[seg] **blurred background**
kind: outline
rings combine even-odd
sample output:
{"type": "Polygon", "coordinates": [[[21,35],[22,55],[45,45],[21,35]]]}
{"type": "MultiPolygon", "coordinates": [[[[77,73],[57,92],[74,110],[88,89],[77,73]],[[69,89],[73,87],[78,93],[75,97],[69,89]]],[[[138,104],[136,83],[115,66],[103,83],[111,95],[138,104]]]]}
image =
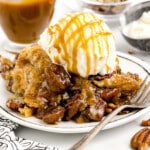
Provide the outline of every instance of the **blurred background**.
{"type": "MultiPolygon", "coordinates": [[[[52,24],[56,22],[59,19],[65,14],[70,12],[87,11],[91,11],[93,12],[101,18],[108,24],[112,31],[115,37],[116,41],[116,43],[117,51],[126,52],[124,53],[130,54],[142,59],[143,61],[143,57],[144,55],[144,60],[147,61],[149,60],[149,55],[147,55],[148,51],[150,51],[149,47],[148,50],[146,52],[142,50],[141,52],[140,49],[132,45],[126,40],[122,34],[122,22],[126,20],[123,19],[125,19],[124,12],[128,10],[131,10],[130,6],[140,3],[140,4],[146,2],[150,3],[150,1],[148,0],[129,0],[121,2],[116,2],[119,4],[119,8],[122,3],[124,7],[122,8],[121,6],[121,12],[120,10],[118,14],[114,13],[108,11],[107,14],[105,14],[99,11],[98,13],[96,9],[96,12],[91,9],[87,8],[85,4],[93,5],[94,2],[94,4],[96,3],[97,5],[97,1],[103,1],[101,0],[70,0],[72,1],[64,0],[57,0],[56,4],[57,10],[56,8],[54,17],[55,16],[52,21],[52,24]]],[[[112,6],[108,5],[110,4],[112,5],[114,3],[107,3],[106,5],[109,9],[113,7],[118,9],[118,7],[116,5],[112,6]]],[[[149,4],[148,5],[148,9],[150,8],[149,4]]],[[[98,5],[99,7],[102,3],[100,2],[100,5],[98,5]]],[[[110,1],[112,0],[107,0],[110,1]]],[[[133,13],[135,13],[134,11],[133,13]]],[[[150,41],[149,39],[148,41],[150,41]]]]}

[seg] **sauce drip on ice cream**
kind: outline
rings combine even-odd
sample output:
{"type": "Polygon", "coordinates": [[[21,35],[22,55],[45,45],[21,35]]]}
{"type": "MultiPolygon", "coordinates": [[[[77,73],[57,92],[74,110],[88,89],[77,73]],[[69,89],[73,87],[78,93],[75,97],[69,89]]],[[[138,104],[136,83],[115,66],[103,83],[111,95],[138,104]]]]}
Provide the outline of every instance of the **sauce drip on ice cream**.
{"type": "Polygon", "coordinates": [[[60,20],[54,25],[49,27],[41,36],[39,43],[47,53],[54,63],[60,64],[66,67],[69,72],[85,77],[99,73],[101,74],[105,74],[113,72],[116,68],[118,64],[116,53],[115,41],[113,36],[109,28],[105,22],[97,17],[91,13],[84,13],[80,13],[68,14],[60,20]]]}

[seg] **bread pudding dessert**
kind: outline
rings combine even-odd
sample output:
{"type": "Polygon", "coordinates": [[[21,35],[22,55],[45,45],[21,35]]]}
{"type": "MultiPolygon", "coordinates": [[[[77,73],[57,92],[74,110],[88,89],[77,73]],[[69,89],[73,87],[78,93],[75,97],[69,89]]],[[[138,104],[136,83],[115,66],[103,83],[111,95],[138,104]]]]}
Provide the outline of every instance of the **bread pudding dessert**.
{"type": "Polygon", "coordinates": [[[119,59],[116,54],[115,41],[113,36],[109,28],[104,21],[99,19],[91,13],[77,13],[73,14],[68,14],[54,25],[49,27],[41,36],[41,38],[38,44],[31,47],[24,48],[16,57],[14,61],[9,60],[8,58],[0,57],[1,71],[3,77],[7,82],[7,89],[13,94],[7,101],[6,106],[26,117],[35,116],[40,119],[49,124],[56,124],[62,120],[65,121],[73,120],[78,123],[95,121],[99,121],[106,115],[112,112],[113,110],[121,105],[130,103],[130,100],[139,88],[141,83],[140,77],[136,74],[128,72],[129,73],[123,73],[119,67],[119,59]]]}

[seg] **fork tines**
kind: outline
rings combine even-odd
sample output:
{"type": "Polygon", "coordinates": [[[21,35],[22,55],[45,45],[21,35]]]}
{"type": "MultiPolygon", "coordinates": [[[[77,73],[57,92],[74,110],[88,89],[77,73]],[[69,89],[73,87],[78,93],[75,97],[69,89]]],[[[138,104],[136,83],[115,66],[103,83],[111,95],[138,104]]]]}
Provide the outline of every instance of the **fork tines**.
{"type": "MultiPolygon", "coordinates": [[[[141,85],[139,90],[138,90],[136,94],[132,100],[132,103],[139,103],[139,105],[142,105],[142,102],[144,104],[146,100],[147,100],[150,95],[150,78],[148,74],[144,79],[141,85]]],[[[149,100],[150,102],[150,99],[149,100]]]]}

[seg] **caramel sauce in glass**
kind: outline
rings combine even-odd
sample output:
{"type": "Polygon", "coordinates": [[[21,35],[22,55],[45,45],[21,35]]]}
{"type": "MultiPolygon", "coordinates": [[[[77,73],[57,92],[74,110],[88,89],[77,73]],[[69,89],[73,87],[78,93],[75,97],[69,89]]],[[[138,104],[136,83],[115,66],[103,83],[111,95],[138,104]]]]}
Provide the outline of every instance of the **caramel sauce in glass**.
{"type": "Polygon", "coordinates": [[[0,0],[0,22],[1,26],[8,38],[10,40],[16,43],[30,43],[34,42],[38,40],[40,35],[49,24],[52,18],[54,10],[55,0],[0,0]]]}

